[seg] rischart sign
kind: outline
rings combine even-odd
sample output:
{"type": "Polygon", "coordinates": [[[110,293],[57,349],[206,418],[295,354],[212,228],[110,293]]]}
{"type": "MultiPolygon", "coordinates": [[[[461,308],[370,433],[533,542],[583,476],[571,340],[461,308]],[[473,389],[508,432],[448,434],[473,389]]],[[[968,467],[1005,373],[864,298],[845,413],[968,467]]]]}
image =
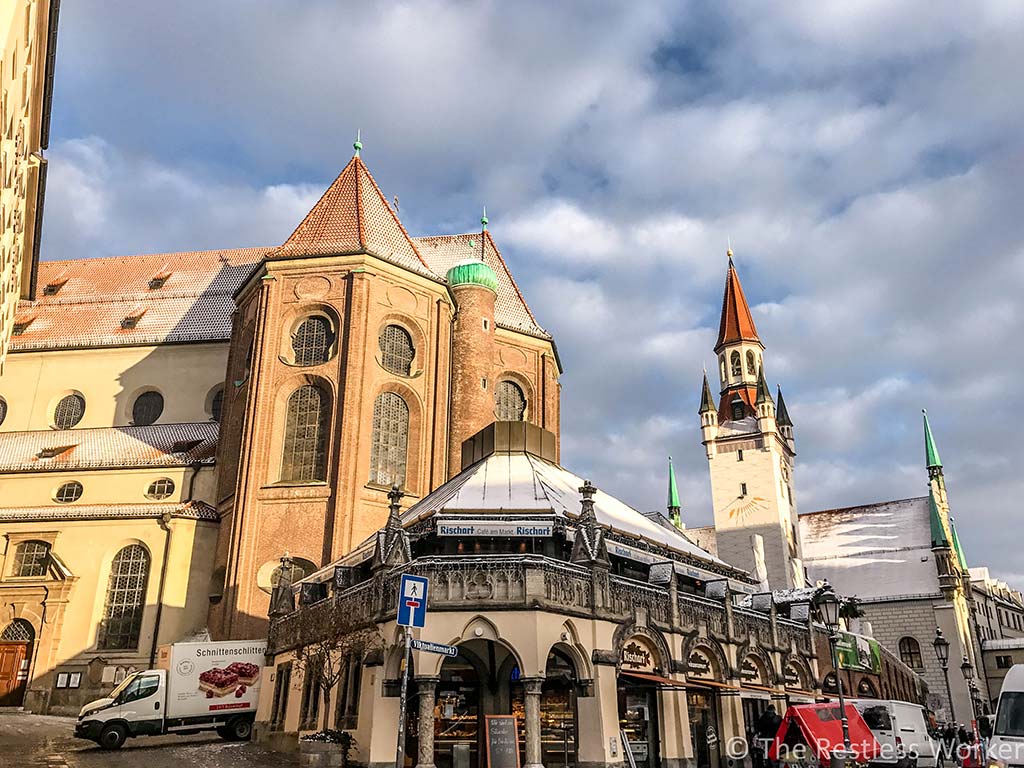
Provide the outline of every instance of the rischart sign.
{"type": "Polygon", "coordinates": [[[475,536],[488,537],[550,537],[553,533],[553,523],[525,520],[515,521],[462,521],[441,519],[437,523],[437,535],[443,537],[471,537],[475,536]]]}
{"type": "Polygon", "coordinates": [[[620,656],[621,664],[623,669],[636,671],[640,670],[653,671],[654,667],[653,654],[650,648],[635,638],[627,642],[622,649],[620,656]]]}

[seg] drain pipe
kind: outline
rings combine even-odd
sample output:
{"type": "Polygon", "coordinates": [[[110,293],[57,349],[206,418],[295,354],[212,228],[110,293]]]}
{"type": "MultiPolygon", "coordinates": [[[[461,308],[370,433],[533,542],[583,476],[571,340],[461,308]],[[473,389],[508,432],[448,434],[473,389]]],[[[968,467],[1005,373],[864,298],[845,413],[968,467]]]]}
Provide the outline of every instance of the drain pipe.
{"type": "Polygon", "coordinates": [[[158,523],[165,533],[164,549],[158,591],[158,599],[149,662],[149,667],[154,668],[158,645],[158,637],[161,623],[165,584],[169,558],[169,550],[171,539],[171,529],[169,524],[172,518],[171,513],[164,511],[158,519],[158,523]]]}

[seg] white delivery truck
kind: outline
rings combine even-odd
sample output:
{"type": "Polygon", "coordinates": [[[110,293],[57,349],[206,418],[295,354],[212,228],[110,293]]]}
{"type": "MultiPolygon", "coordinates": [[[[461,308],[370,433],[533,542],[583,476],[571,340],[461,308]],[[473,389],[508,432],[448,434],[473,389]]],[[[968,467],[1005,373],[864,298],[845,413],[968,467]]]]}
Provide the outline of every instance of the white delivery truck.
{"type": "Polygon", "coordinates": [[[988,767],[993,768],[1002,768],[1024,765],[1024,664],[1013,665],[1007,673],[1003,681],[999,696],[992,735],[988,743],[988,767]]]}
{"type": "Polygon", "coordinates": [[[214,730],[227,740],[245,740],[250,738],[257,707],[266,641],[225,641],[219,642],[181,643],[161,647],[156,669],[137,672],[128,676],[107,696],[85,705],[80,712],[75,731],[77,737],[95,741],[105,749],[119,749],[128,737],[169,734],[189,735],[204,730],[214,730]]]}
{"type": "Polygon", "coordinates": [[[943,761],[938,745],[929,735],[924,708],[919,705],[896,700],[854,699],[850,701],[861,714],[882,748],[882,754],[871,761],[872,765],[881,766],[891,765],[900,768],[915,766],[919,768],[941,768],[943,761]]]}

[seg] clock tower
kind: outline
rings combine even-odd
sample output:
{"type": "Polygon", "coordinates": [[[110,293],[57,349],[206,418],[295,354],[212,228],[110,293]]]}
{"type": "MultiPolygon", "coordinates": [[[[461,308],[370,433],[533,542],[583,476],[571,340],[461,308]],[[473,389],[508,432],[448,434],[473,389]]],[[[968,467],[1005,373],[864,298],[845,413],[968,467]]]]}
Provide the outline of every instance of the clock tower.
{"type": "Polygon", "coordinates": [[[794,446],[793,427],[780,390],[774,400],[765,379],[763,355],[765,348],[758,335],[730,251],[718,339],[715,349],[718,361],[719,395],[717,406],[705,372],[700,411],[702,438],[709,464],[718,556],[731,564],[748,570],[773,589],[798,588],[805,584],[796,519],[796,508],[793,488],[794,446]]]}

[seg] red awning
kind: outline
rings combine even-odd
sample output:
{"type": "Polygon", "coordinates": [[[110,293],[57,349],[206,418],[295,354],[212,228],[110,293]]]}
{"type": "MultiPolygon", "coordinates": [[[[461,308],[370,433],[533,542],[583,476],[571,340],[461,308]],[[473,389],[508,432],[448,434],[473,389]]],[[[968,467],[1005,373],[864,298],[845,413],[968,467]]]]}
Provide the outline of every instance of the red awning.
{"type": "Polygon", "coordinates": [[[622,671],[620,675],[635,678],[648,684],[653,683],[663,687],[683,689],[687,686],[683,682],[660,676],[646,673],[631,672],[622,671]]]}
{"type": "MultiPolygon", "coordinates": [[[[832,752],[843,748],[843,737],[839,704],[796,704],[789,707],[769,751],[769,757],[773,760],[785,759],[787,753],[792,753],[794,747],[806,744],[821,763],[826,765],[832,752]]],[[[851,704],[846,704],[846,714],[849,726],[851,748],[858,762],[866,762],[878,755],[881,749],[873,734],[861,716],[851,704]]]]}

